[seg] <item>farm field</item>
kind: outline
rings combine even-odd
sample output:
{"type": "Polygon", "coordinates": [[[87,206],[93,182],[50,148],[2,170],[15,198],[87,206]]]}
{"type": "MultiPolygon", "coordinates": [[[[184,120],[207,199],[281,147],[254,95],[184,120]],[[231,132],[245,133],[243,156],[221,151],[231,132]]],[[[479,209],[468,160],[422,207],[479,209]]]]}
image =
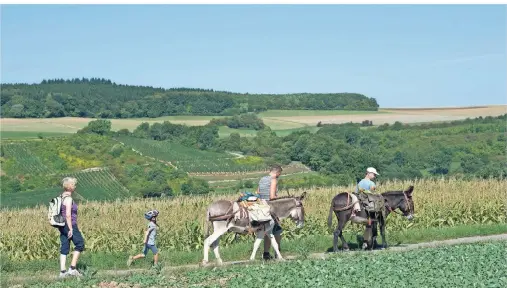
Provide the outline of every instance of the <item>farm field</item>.
{"type": "MultiPolygon", "coordinates": [[[[73,173],[68,173],[62,174],[59,178],[69,176],[78,178],[80,188],[76,195],[77,201],[87,201],[91,199],[95,201],[112,200],[119,198],[129,198],[129,190],[123,186],[108,169],[101,169],[99,170],[85,171],[73,173]]],[[[0,208],[10,208],[27,207],[40,205],[44,205],[51,199],[61,193],[61,187],[36,189],[32,191],[2,194],[1,199],[0,208]]]]}
{"type": "MultiPolygon", "coordinates": [[[[69,279],[58,281],[50,268],[53,263],[36,261],[39,265],[28,266],[24,263],[7,262],[2,279],[2,285],[11,285],[22,284],[34,287],[84,287],[166,287],[190,287],[258,287],[258,281],[276,287],[309,287],[306,285],[334,286],[338,278],[359,287],[373,286],[380,281],[388,281],[400,287],[404,284],[413,287],[436,287],[443,285],[453,287],[464,282],[472,286],[499,287],[505,286],[506,280],[501,272],[507,268],[503,257],[507,244],[506,237],[485,237],[461,238],[451,241],[439,241],[437,247],[417,248],[417,244],[383,251],[329,254],[323,260],[314,254],[310,255],[301,254],[294,260],[282,263],[273,262],[262,265],[232,265],[211,269],[205,269],[192,265],[170,267],[165,265],[161,269],[150,271],[147,261],[136,263],[136,268],[125,269],[121,267],[112,268],[110,259],[112,255],[102,255],[91,258],[89,254],[83,254],[83,260],[86,264],[85,277],[79,280],[69,279]],[[40,273],[27,277],[20,274],[27,269],[33,270],[36,266],[40,273]],[[343,267],[343,263],[347,263],[347,269],[336,269],[336,267],[343,267]],[[477,269],[477,261],[481,261],[481,268],[477,269]],[[362,275],[367,270],[370,277],[362,275]],[[304,286],[298,286],[303,278],[304,286]],[[434,261],[423,261],[431,257],[434,261]],[[405,279],[407,275],[411,275],[410,280],[405,279]],[[430,286],[421,285],[422,281],[430,286]],[[382,269],[377,268],[381,262],[382,269]],[[144,269],[139,269],[140,264],[144,269]]],[[[247,254],[249,246],[243,245],[236,245],[240,246],[236,253],[247,254]]],[[[298,243],[304,247],[309,244],[303,240],[298,243]]],[[[257,261],[252,264],[261,264],[257,261]]]]}
{"type": "MultiPolygon", "coordinates": [[[[493,106],[453,108],[417,108],[411,109],[407,108],[399,109],[383,108],[378,111],[328,111],[288,110],[269,110],[259,115],[265,123],[278,133],[286,133],[286,130],[313,128],[318,122],[327,123],[361,122],[365,120],[371,120],[375,126],[387,123],[391,124],[397,121],[405,123],[414,123],[457,120],[482,116],[497,116],[507,112],[507,105],[491,105],[493,106]]],[[[82,128],[94,118],[65,117],[61,118],[27,119],[7,118],[0,118],[0,132],[5,132],[58,133],[73,133],[82,128]]],[[[131,131],[143,122],[153,123],[167,121],[177,124],[184,124],[192,126],[206,124],[213,118],[220,118],[220,116],[168,116],[159,118],[131,119],[111,119],[113,130],[127,129],[131,131]]],[[[234,131],[246,136],[255,134],[255,130],[240,130],[221,128],[220,135],[225,137],[234,131]]],[[[4,137],[13,137],[17,135],[6,133],[4,137]]],[[[33,137],[33,134],[26,134],[27,137],[33,137]]],[[[18,139],[22,134],[17,134],[18,139]]]]}
{"type": "Polygon", "coordinates": [[[349,122],[361,122],[365,120],[373,121],[373,125],[380,125],[386,123],[391,124],[397,121],[404,123],[419,123],[426,122],[449,121],[458,120],[468,118],[473,118],[481,116],[497,116],[507,113],[507,105],[494,105],[496,106],[474,107],[452,108],[435,108],[395,109],[384,108],[378,110],[385,113],[360,114],[342,115],[322,115],[288,116],[274,116],[269,118],[284,121],[294,120],[300,124],[314,125],[320,121],[324,124],[337,124],[349,122]]]}
{"type": "Polygon", "coordinates": [[[36,139],[40,137],[54,137],[65,136],[69,134],[70,133],[52,132],[47,132],[25,131],[2,131],[4,130],[0,131],[0,139],[8,140],[27,139],[36,139]]]}
{"type": "MultiPolygon", "coordinates": [[[[172,199],[157,199],[126,201],[111,203],[84,203],[79,206],[81,228],[89,244],[87,249],[90,253],[107,252],[128,252],[139,242],[140,232],[139,228],[146,224],[142,216],[146,209],[156,207],[161,213],[158,220],[161,229],[157,242],[161,250],[169,251],[192,251],[202,249],[205,208],[214,200],[223,199],[237,199],[238,195],[207,195],[205,196],[180,197],[172,199]]],[[[506,181],[495,180],[461,181],[455,180],[419,180],[403,182],[396,181],[382,183],[382,191],[402,189],[414,184],[415,220],[411,222],[395,214],[388,217],[387,235],[396,231],[409,233],[418,230],[452,227],[463,225],[506,225],[505,194],[507,187],[506,181]]],[[[0,227],[6,227],[0,240],[0,251],[14,260],[43,259],[51,259],[58,248],[58,240],[43,216],[34,216],[28,224],[21,215],[44,215],[47,207],[41,206],[36,208],[16,210],[0,210],[0,227]],[[26,242],[28,236],[32,241],[26,242]]],[[[284,226],[284,240],[303,239],[312,235],[331,236],[333,230],[326,227],[330,201],[337,192],[352,190],[352,186],[340,187],[307,189],[308,193],[305,203],[305,225],[303,229],[296,229],[295,225],[286,220],[284,226]]],[[[229,234],[221,240],[222,251],[227,250],[233,240],[233,234],[229,234]]],[[[349,225],[344,229],[348,233],[356,233],[361,228],[357,225],[349,225]]],[[[239,242],[251,241],[250,237],[240,237],[239,242]]],[[[290,192],[297,195],[301,194],[302,190],[290,192]]],[[[338,223],[333,219],[333,228],[338,223]]]]}
{"type": "Polygon", "coordinates": [[[165,141],[160,141],[124,136],[120,137],[117,137],[118,141],[140,152],[144,155],[166,161],[189,161],[198,159],[201,160],[224,159],[234,158],[234,156],[226,153],[218,153],[200,150],[165,141]]]}
{"type": "MultiPolygon", "coordinates": [[[[208,173],[204,174],[198,173],[191,173],[194,177],[209,181],[217,182],[224,181],[235,181],[253,179],[259,180],[259,177],[266,175],[266,171],[251,171],[253,172],[237,173],[208,173]]],[[[316,173],[310,171],[308,167],[305,166],[299,162],[294,162],[287,165],[283,167],[283,173],[279,178],[287,178],[302,173],[316,173]]]]}
{"type": "Polygon", "coordinates": [[[263,171],[267,168],[261,158],[257,157],[236,158],[237,156],[225,153],[219,153],[204,151],[187,147],[177,144],[164,141],[160,141],[144,139],[140,139],[132,137],[118,137],[119,141],[131,147],[143,155],[165,161],[183,171],[191,173],[236,173],[240,174],[252,171],[263,171]]]}

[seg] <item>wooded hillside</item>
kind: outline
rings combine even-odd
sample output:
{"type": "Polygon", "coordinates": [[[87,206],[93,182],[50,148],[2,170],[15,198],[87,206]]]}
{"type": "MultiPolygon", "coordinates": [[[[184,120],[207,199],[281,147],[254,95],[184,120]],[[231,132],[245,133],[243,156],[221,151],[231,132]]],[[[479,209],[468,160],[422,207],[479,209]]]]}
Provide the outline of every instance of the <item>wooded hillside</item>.
{"type": "Polygon", "coordinates": [[[258,112],[268,110],[353,110],[376,111],[379,105],[376,100],[357,93],[337,93],[315,94],[308,93],[294,94],[245,94],[207,89],[176,88],[166,89],[143,86],[125,85],[116,84],[109,79],[89,78],[67,80],[61,79],[43,81],[39,84],[1,84],[1,93],[2,117],[29,118],[45,118],[70,116],[77,117],[120,118],[158,117],[172,115],[235,115],[245,112],[258,112]]]}

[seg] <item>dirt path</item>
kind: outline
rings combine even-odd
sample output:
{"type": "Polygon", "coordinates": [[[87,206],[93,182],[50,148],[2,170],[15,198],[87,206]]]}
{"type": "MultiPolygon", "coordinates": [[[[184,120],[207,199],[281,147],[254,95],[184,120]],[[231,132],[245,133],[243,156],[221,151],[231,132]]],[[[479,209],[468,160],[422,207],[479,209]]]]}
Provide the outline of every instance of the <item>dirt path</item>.
{"type": "MultiPolygon", "coordinates": [[[[385,250],[376,250],[365,252],[359,250],[346,252],[344,253],[383,253],[391,251],[407,251],[422,248],[432,248],[447,245],[465,244],[472,243],[492,241],[507,241],[507,233],[503,234],[484,236],[477,236],[460,238],[445,240],[393,246],[385,250]]],[[[36,281],[40,279],[49,280],[58,280],[56,273],[38,273],[38,275],[33,277],[21,276],[17,276],[9,278],[11,283],[22,283],[26,281],[36,281]]],[[[122,276],[149,271],[146,269],[130,269],[126,270],[106,270],[98,271],[95,277],[100,276],[122,276]]],[[[185,269],[198,269],[202,266],[198,264],[187,264],[189,265],[173,266],[164,267],[162,272],[166,272],[185,269]]],[[[308,258],[319,259],[326,259],[329,255],[337,255],[333,253],[313,253],[307,256],[308,258]]],[[[249,260],[242,260],[238,261],[223,262],[223,266],[243,264],[249,263],[249,260]]],[[[286,256],[285,260],[293,260],[302,257],[292,256],[286,256]]],[[[210,259],[210,266],[214,266],[214,262],[210,259]]]]}
{"type": "Polygon", "coordinates": [[[226,151],[226,153],[230,154],[237,157],[234,158],[244,158],[245,156],[241,154],[233,152],[226,151]]]}

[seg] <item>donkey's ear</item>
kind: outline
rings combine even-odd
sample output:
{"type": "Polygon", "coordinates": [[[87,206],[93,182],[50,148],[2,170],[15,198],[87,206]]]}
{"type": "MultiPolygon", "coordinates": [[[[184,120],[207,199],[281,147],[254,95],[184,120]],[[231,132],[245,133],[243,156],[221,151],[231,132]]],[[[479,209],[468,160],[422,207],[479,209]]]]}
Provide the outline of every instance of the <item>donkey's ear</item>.
{"type": "Polygon", "coordinates": [[[414,187],[412,184],[406,191],[404,191],[407,196],[408,197],[412,197],[412,195],[414,187]]]}
{"type": "Polygon", "coordinates": [[[304,192],[303,193],[299,198],[301,199],[299,200],[303,200],[305,197],[307,193],[306,191],[304,192]]]}

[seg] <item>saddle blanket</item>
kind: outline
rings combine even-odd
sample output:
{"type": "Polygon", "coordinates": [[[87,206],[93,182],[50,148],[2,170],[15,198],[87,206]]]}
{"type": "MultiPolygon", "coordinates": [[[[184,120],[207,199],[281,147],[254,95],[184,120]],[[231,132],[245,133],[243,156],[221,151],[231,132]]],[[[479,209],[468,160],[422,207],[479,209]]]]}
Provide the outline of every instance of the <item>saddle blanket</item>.
{"type": "Polygon", "coordinates": [[[249,222],[256,222],[260,223],[265,222],[273,220],[272,219],[270,211],[271,207],[264,201],[257,201],[252,203],[252,202],[247,205],[241,204],[237,202],[233,203],[233,211],[235,216],[235,220],[240,220],[245,218],[249,218],[249,222]]]}

